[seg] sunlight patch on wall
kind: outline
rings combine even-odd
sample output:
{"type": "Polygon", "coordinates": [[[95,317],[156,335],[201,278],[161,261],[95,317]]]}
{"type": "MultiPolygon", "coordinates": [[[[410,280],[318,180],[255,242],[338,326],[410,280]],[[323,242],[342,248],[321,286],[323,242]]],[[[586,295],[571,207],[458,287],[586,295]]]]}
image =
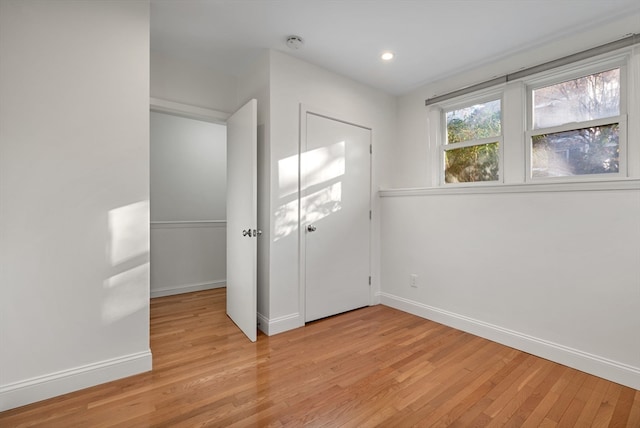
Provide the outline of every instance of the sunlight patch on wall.
{"type": "Polygon", "coordinates": [[[150,242],[150,215],[149,201],[141,201],[110,210],[108,214],[108,228],[110,236],[107,254],[110,266],[110,276],[104,280],[103,287],[105,294],[102,307],[102,320],[106,323],[113,323],[148,306],[149,300],[150,266],[149,262],[150,242]]]}
{"type": "Polygon", "coordinates": [[[278,173],[279,195],[282,198],[288,196],[297,192],[298,188],[298,155],[294,155],[280,160],[278,162],[278,173]]]}
{"type": "Polygon", "coordinates": [[[132,314],[148,305],[149,299],[149,263],[145,263],[134,268],[125,271],[109,278],[104,282],[104,288],[107,295],[104,301],[102,313],[102,318],[105,323],[112,323],[132,314]]]}
{"type": "Polygon", "coordinates": [[[292,201],[284,204],[278,207],[278,208],[275,212],[275,227],[274,242],[275,242],[295,232],[298,227],[298,199],[292,201]]]}
{"type": "Polygon", "coordinates": [[[114,266],[148,253],[150,240],[149,223],[150,219],[149,214],[149,201],[142,201],[110,210],[108,216],[110,239],[110,246],[109,251],[111,264],[114,266]]]}

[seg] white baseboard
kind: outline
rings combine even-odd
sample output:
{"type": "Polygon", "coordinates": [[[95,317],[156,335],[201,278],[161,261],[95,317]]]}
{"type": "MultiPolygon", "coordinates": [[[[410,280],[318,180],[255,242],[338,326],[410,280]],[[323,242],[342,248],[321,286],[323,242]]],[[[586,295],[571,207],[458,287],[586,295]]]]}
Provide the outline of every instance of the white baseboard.
{"type": "Polygon", "coordinates": [[[640,368],[635,367],[535,337],[478,320],[386,293],[380,293],[381,304],[424,318],[482,337],[523,351],[591,374],[636,389],[640,389],[640,368]]]}
{"type": "Polygon", "coordinates": [[[159,289],[151,289],[150,294],[151,298],[161,297],[204,290],[226,287],[226,280],[227,279],[215,281],[192,284],[187,284],[177,285],[172,287],[159,289]]]}
{"type": "Polygon", "coordinates": [[[290,330],[304,326],[304,321],[299,313],[292,314],[271,319],[269,319],[258,312],[259,329],[268,336],[275,335],[290,330]]]}
{"type": "Polygon", "coordinates": [[[5,385],[0,385],[0,411],[7,410],[96,385],[149,371],[152,369],[152,357],[151,350],[86,365],[41,376],[5,385]]]}

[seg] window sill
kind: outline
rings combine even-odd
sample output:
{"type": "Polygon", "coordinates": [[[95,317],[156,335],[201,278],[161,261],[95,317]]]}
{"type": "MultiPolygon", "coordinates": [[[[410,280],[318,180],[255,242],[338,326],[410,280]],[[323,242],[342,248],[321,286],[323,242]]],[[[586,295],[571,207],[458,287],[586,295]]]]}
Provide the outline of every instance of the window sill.
{"type": "Polygon", "coordinates": [[[600,181],[591,181],[559,183],[558,182],[548,183],[502,184],[497,184],[481,186],[462,186],[430,188],[409,188],[387,189],[379,189],[379,197],[419,196],[442,195],[471,194],[527,193],[568,192],[593,191],[630,190],[640,190],[640,179],[623,179],[600,181]]]}

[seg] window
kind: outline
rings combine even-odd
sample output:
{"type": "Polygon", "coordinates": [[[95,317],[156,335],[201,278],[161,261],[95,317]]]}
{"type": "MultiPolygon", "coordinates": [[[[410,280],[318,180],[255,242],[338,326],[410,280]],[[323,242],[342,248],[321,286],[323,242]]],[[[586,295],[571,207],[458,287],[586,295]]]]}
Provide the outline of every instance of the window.
{"type": "Polygon", "coordinates": [[[640,179],[640,99],[638,92],[640,79],[640,45],[631,49],[622,49],[550,68],[547,64],[527,69],[426,100],[429,123],[440,123],[439,127],[429,127],[430,167],[429,182],[442,187],[462,187],[502,185],[569,183],[640,179]]]}
{"type": "Polygon", "coordinates": [[[587,176],[597,174],[619,175],[621,168],[621,155],[624,151],[625,120],[623,116],[621,67],[616,67],[562,81],[529,87],[529,127],[528,134],[529,168],[528,177],[533,180],[542,178],[587,176]]]}
{"type": "Polygon", "coordinates": [[[444,183],[460,183],[498,181],[500,177],[500,147],[502,143],[502,102],[499,98],[481,102],[470,103],[461,107],[443,111],[446,125],[446,133],[445,142],[442,146],[442,158],[444,166],[444,183]]]}

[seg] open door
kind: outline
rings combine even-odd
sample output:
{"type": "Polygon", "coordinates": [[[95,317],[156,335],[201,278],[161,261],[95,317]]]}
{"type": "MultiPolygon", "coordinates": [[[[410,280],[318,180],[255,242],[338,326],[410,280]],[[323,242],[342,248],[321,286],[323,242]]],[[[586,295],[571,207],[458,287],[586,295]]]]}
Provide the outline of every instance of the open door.
{"type": "Polygon", "coordinates": [[[257,237],[259,233],[257,229],[257,101],[253,98],[227,120],[227,306],[227,314],[251,341],[255,343],[257,336],[257,237]]]}

